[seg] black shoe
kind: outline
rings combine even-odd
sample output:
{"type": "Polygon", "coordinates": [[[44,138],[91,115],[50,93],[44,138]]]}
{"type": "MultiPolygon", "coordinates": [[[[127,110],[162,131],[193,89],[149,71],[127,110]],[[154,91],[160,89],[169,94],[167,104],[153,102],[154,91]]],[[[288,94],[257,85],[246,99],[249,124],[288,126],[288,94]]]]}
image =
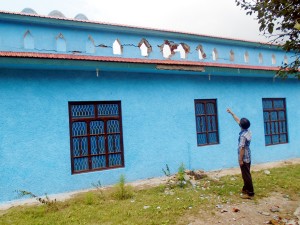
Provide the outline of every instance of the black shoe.
{"type": "Polygon", "coordinates": [[[253,196],[251,196],[247,194],[244,194],[240,196],[242,199],[247,199],[251,200],[255,197],[253,196]]]}

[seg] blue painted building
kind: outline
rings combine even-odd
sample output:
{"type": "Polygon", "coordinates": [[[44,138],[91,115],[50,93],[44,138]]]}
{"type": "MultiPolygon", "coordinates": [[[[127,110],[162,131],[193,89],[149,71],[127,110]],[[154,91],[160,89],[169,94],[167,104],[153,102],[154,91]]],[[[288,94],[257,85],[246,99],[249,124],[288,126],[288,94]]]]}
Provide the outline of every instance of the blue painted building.
{"type": "Polygon", "coordinates": [[[275,77],[275,72],[282,62],[288,62],[292,54],[284,52],[276,46],[252,42],[186,33],[108,24],[89,21],[83,16],[73,19],[68,19],[59,14],[41,16],[32,12],[16,13],[0,12],[0,174],[0,203],[16,199],[15,190],[27,190],[39,195],[60,193],[88,188],[99,180],[104,185],[115,184],[123,173],[129,181],[162,176],[162,169],[168,164],[172,173],[176,172],[182,162],[189,169],[213,170],[237,166],[237,137],[240,129],[226,111],[229,106],[238,116],[249,118],[253,135],[252,148],[253,164],[300,157],[300,140],[297,136],[300,117],[299,104],[300,90],[299,81],[294,79],[281,80],[275,77]]]}

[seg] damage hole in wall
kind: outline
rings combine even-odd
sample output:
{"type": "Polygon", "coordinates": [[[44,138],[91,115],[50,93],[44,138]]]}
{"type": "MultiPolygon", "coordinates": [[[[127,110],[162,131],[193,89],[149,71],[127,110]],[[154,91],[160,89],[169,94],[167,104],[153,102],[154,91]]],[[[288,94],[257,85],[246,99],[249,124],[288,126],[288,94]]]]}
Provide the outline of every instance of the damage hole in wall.
{"type": "Polygon", "coordinates": [[[139,49],[140,47],[141,55],[145,57],[149,56],[149,54],[150,54],[152,50],[152,46],[149,43],[144,37],[139,43],[138,45],[139,49]]]}
{"type": "Polygon", "coordinates": [[[122,46],[119,40],[117,39],[116,39],[113,44],[113,54],[116,55],[121,55],[122,53],[122,46]]]}
{"type": "Polygon", "coordinates": [[[247,50],[244,54],[244,61],[245,63],[249,63],[249,54],[247,50]]]}
{"type": "Polygon", "coordinates": [[[200,60],[205,59],[206,58],[206,54],[205,53],[202,45],[198,45],[196,49],[198,52],[198,56],[200,60]]]}
{"type": "Polygon", "coordinates": [[[24,49],[34,49],[34,39],[30,31],[28,30],[24,33],[23,38],[24,49]]]}
{"type": "Polygon", "coordinates": [[[60,52],[66,52],[66,41],[62,33],[60,33],[56,38],[56,50],[60,52]]]}
{"type": "Polygon", "coordinates": [[[168,59],[169,58],[174,54],[175,54],[175,50],[177,49],[178,45],[171,41],[165,40],[163,44],[159,46],[158,46],[163,54],[163,57],[168,59]]]}
{"type": "Polygon", "coordinates": [[[179,52],[181,60],[182,59],[186,59],[187,57],[187,55],[190,51],[190,47],[186,44],[184,43],[180,43],[177,47],[175,50],[174,48],[174,52],[179,52]]]}
{"type": "Polygon", "coordinates": [[[212,52],[212,58],[214,61],[218,60],[218,52],[216,48],[214,48],[212,52]]]}

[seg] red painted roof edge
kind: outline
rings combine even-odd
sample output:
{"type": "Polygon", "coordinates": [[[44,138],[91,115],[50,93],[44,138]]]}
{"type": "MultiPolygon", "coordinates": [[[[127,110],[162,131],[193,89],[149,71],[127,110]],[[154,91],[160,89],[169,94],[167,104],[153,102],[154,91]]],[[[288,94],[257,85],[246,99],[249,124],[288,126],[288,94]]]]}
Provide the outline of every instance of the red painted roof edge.
{"type": "Polygon", "coordinates": [[[200,36],[204,37],[221,39],[228,40],[238,41],[251,43],[255,43],[263,45],[276,46],[281,46],[279,45],[273,44],[265,42],[253,41],[245,40],[236,38],[220,37],[221,36],[206,35],[189,32],[175,31],[176,30],[161,29],[146,27],[142,27],[113,23],[109,23],[96,21],[90,20],[84,20],[68,18],[56,17],[44,15],[34,14],[25,13],[21,12],[12,12],[4,11],[0,10],[0,13],[7,14],[17,15],[42,18],[47,18],[61,20],[77,22],[87,23],[103,25],[115,26],[131,28],[147,30],[150,30],[164,32],[168,32],[182,34],[200,36]]]}
{"type": "Polygon", "coordinates": [[[279,69],[279,67],[261,66],[246,65],[236,64],[230,64],[210,62],[183,61],[166,59],[166,60],[149,59],[129,58],[116,57],[96,56],[79,55],[63,54],[43,53],[27,52],[16,52],[0,51],[0,57],[7,57],[28,58],[47,59],[70,60],[96,61],[105,62],[129,63],[152,64],[176,65],[189,66],[198,66],[215,67],[219,67],[239,69],[247,69],[260,70],[275,71],[279,69]]]}

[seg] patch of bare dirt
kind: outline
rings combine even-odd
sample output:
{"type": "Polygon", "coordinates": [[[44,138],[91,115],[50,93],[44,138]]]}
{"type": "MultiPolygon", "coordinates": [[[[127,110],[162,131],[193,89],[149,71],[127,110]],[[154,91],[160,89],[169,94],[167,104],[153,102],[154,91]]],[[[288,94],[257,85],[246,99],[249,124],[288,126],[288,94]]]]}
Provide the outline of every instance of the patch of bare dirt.
{"type": "Polygon", "coordinates": [[[221,205],[217,205],[215,209],[209,212],[200,211],[198,215],[188,218],[188,225],[208,225],[219,224],[230,225],[234,224],[245,225],[273,224],[273,225],[290,224],[296,225],[299,221],[295,212],[296,210],[300,208],[300,203],[299,199],[293,201],[283,194],[274,193],[269,197],[258,200],[244,200],[239,203],[233,203],[235,204],[228,203],[221,205]]]}

